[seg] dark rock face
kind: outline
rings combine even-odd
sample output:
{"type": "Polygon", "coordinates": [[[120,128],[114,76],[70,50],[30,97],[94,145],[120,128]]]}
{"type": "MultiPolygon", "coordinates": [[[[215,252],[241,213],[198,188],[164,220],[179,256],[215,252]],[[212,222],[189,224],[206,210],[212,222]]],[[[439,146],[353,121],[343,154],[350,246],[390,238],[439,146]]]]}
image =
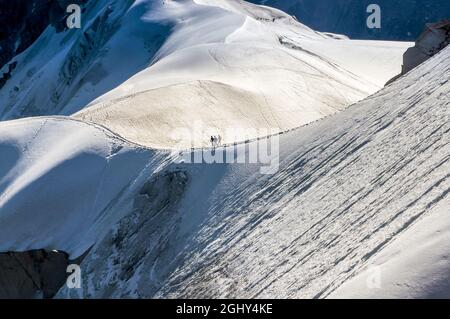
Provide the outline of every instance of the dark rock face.
{"type": "Polygon", "coordinates": [[[53,26],[59,31],[66,29],[66,19],[68,15],[65,10],[70,3],[81,4],[87,1],[77,0],[0,0],[0,25],[2,26],[0,30],[0,68],[13,58],[13,57],[27,49],[41,34],[49,25],[53,26]]]}
{"type": "Polygon", "coordinates": [[[297,17],[299,21],[318,31],[343,34],[355,39],[392,40],[397,41],[413,41],[418,37],[426,23],[434,22],[450,17],[450,0],[404,0],[400,1],[386,0],[265,0],[248,0],[252,2],[278,8],[297,17]],[[378,4],[381,9],[381,29],[368,29],[366,22],[368,16],[367,7],[371,4],[378,4]]]}
{"type": "Polygon", "coordinates": [[[0,89],[1,89],[9,78],[11,78],[11,74],[13,70],[14,70],[17,65],[17,62],[13,62],[9,64],[7,69],[5,73],[0,77],[0,89]]]}
{"type": "Polygon", "coordinates": [[[450,20],[445,20],[440,22],[426,25],[425,29],[417,40],[415,46],[406,51],[403,57],[402,75],[406,73],[427,60],[445,48],[450,42],[450,20]]]}
{"type": "Polygon", "coordinates": [[[24,252],[14,252],[0,253],[0,298],[5,299],[22,298],[20,299],[43,298],[52,298],[65,282],[67,277],[66,270],[69,263],[68,256],[65,252],[56,251],[35,250],[24,252]]]}
{"type": "Polygon", "coordinates": [[[422,33],[415,42],[415,46],[410,48],[404,53],[403,58],[402,72],[387,82],[386,85],[390,84],[402,76],[418,66],[438,53],[450,44],[450,20],[444,20],[439,22],[427,24],[422,33]]]}

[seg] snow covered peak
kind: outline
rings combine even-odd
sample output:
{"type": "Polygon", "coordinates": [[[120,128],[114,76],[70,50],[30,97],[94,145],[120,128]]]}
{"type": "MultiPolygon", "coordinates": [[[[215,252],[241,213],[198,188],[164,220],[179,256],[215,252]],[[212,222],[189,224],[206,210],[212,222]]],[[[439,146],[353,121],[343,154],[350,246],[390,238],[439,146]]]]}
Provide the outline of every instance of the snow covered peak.
{"type": "MultiPolygon", "coordinates": [[[[408,44],[385,42],[356,41],[317,33],[276,10],[250,5],[242,1],[164,1],[89,1],[82,29],[59,33],[49,27],[33,47],[14,59],[15,65],[5,86],[0,91],[0,112],[2,119],[40,114],[68,114],[0,121],[0,251],[19,251],[35,249],[62,250],[74,258],[85,253],[81,290],[61,289],[58,296],[96,298],[119,297],[234,297],[346,297],[364,286],[367,266],[381,264],[385,273],[382,293],[398,296],[441,294],[439,282],[448,282],[448,232],[450,128],[449,107],[450,47],[398,80],[352,107],[346,107],[378,90],[400,68],[401,57],[408,44]],[[208,164],[204,156],[235,152],[248,155],[260,145],[257,140],[212,148],[179,151],[178,147],[203,146],[210,138],[197,125],[223,130],[232,127],[275,128],[275,133],[320,119],[312,124],[263,139],[278,144],[277,168],[271,175],[261,174],[261,164],[232,162],[208,164]],[[186,154],[206,161],[195,165],[178,159],[186,154]],[[402,237],[412,224],[421,238],[402,237]],[[185,136],[172,136],[179,127],[189,129],[185,136]],[[145,148],[136,144],[161,148],[177,148],[175,152],[145,148]],[[189,128],[199,134],[191,141],[189,128]],[[403,250],[410,245],[418,245],[418,249],[403,250]],[[436,218],[445,221],[436,226],[436,218]]],[[[222,142],[237,142],[253,137],[240,135],[222,142]]],[[[365,296],[381,296],[366,291],[365,296]]]]}
{"type": "MultiPolygon", "coordinates": [[[[410,44],[356,42],[315,32],[281,11],[236,0],[200,0],[164,1],[160,0],[116,1],[103,0],[87,2],[81,29],[58,32],[50,26],[29,49],[13,59],[15,67],[6,83],[0,90],[0,119],[10,119],[28,116],[62,114],[97,123],[105,126],[133,142],[156,148],[181,148],[206,145],[206,135],[194,141],[176,139],[168,133],[180,128],[193,131],[195,122],[222,132],[227,128],[272,128],[278,131],[288,130],[332,114],[375,92],[400,71],[402,54],[410,44]]],[[[240,136],[223,141],[229,143],[243,140],[248,137],[240,136]]]]}

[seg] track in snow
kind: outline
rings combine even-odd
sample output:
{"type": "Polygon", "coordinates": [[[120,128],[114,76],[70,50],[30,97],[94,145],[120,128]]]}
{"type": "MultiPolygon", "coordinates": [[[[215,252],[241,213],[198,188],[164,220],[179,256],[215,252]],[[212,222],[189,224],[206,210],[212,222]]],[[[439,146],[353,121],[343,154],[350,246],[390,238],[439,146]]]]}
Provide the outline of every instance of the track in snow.
{"type": "MultiPolygon", "coordinates": [[[[84,283],[84,289],[78,296],[90,297],[232,297],[325,298],[361,270],[396,239],[401,241],[403,233],[413,225],[427,225],[428,216],[440,207],[448,210],[450,183],[449,65],[450,49],[446,49],[434,58],[370,98],[332,117],[281,136],[280,170],[275,175],[261,176],[258,165],[202,165],[174,164],[165,172],[188,175],[188,184],[143,208],[139,206],[100,242],[82,264],[88,276],[84,283]],[[108,261],[102,256],[112,256],[108,261]]],[[[395,291],[396,295],[408,296],[408,286],[415,285],[415,296],[425,296],[438,287],[421,287],[415,282],[419,277],[411,271],[403,290],[395,291]]],[[[422,269],[428,277],[448,279],[448,263],[431,263],[441,266],[422,269]]],[[[432,261],[442,258],[442,251],[448,251],[443,240],[434,242],[441,254],[428,256],[432,261]]],[[[397,285],[395,272],[389,274],[388,288],[397,285]]],[[[388,289],[379,291],[379,296],[390,297],[388,289]]],[[[63,289],[59,296],[77,296],[63,289]]],[[[152,185],[168,177],[156,177],[152,185]]],[[[391,271],[403,272],[407,265],[391,271]]]]}

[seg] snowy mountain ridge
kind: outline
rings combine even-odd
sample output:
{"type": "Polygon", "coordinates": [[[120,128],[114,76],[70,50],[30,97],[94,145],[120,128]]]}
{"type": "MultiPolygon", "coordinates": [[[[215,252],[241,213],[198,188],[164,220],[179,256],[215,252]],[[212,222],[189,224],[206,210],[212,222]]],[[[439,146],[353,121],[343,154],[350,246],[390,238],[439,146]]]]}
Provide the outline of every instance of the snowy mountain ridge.
{"type": "MultiPolygon", "coordinates": [[[[171,1],[152,0],[140,1],[104,1],[87,2],[83,29],[58,33],[50,26],[29,49],[12,60],[16,65],[9,79],[0,91],[0,118],[4,120],[37,115],[72,115],[76,118],[103,125],[135,143],[156,148],[191,147],[192,141],[175,139],[165,132],[181,128],[195,130],[194,124],[197,120],[205,127],[212,127],[219,133],[228,127],[256,128],[269,127],[283,132],[337,112],[379,90],[385,82],[400,72],[402,54],[411,43],[354,41],[313,31],[279,10],[258,6],[242,1],[189,0],[171,1]]],[[[193,146],[207,146],[207,135],[195,141],[193,146]]],[[[229,143],[244,141],[246,137],[241,136],[224,141],[229,143]]]]}
{"type": "MultiPolygon", "coordinates": [[[[425,223],[435,210],[448,207],[449,175],[449,98],[448,59],[450,52],[448,48],[432,59],[365,101],[327,119],[280,136],[280,170],[274,175],[262,176],[256,164],[178,164],[169,152],[144,150],[126,143],[102,129],[68,118],[40,118],[1,122],[0,127],[1,170],[0,233],[1,250],[56,249],[66,251],[74,258],[93,246],[81,265],[84,271],[83,290],[61,289],[59,297],[326,297],[364,268],[367,263],[418,221],[425,223]]],[[[433,292],[434,286],[417,286],[419,273],[411,270],[408,276],[392,276],[379,292],[383,296],[411,294],[411,284],[415,287],[414,296],[424,296],[433,292]]],[[[441,262],[448,256],[444,240],[435,243],[440,249],[429,249],[432,267],[420,269],[432,277],[447,280],[448,262],[441,262]]],[[[448,229],[439,229],[439,233],[448,235],[448,229]]]]}
{"type": "Polygon", "coordinates": [[[70,261],[82,256],[82,289],[60,288],[57,298],[237,298],[448,297],[450,221],[448,214],[450,182],[450,47],[445,49],[415,69],[379,90],[400,66],[401,53],[411,44],[349,40],[344,37],[315,32],[278,10],[234,0],[176,0],[100,1],[87,3],[87,22],[82,30],[57,34],[49,27],[33,46],[14,59],[18,65],[0,93],[0,164],[0,251],[56,250],[68,253],[70,261]],[[186,163],[185,157],[231,151],[248,155],[262,141],[279,143],[278,169],[272,174],[261,174],[262,163],[186,163]],[[197,123],[220,131],[230,126],[276,128],[277,132],[290,131],[255,140],[256,136],[239,136],[222,142],[227,145],[209,149],[209,131],[195,140],[177,140],[170,134],[178,128],[194,128],[197,123]],[[380,273],[380,287],[372,290],[366,283],[374,266],[380,273]]]}
{"type": "MultiPolygon", "coordinates": [[[[413,224],[430,239],[440,235],[440,240],[415,242],[415,250],[403,245],[399,251],[387,253],[381,263],[394,262],[398,265],[383,275],[381,289],[373,291],[365,287],[366,277],[361,278],[356,284],[367,289],[351,290],[354,296],[391,297],[405,296],[424,297],[440,291],[442,296],[449,292],[439,290],[448,280],[448,248],[449,230],[444,227],[430,227],[431,216],[448,207],[450,155],[449,98],[448,58],[450,53],[448,48],[441,54],[370,98],[330,118],[280,136],[280,171],[274,175],[261,177],[258,165],[208,165],[174,164],[150,179],[135,199],[133,212],[120,221],[103,240],[97,243],[83,264],[89,274],[79,291],[62,290],[59,297],[238,297],[317,298],[342,296],[337,289],[365,267],[375,257],[390,249],[391,241],[400,242],[413,224]],[[415,261],[425,248],[429,262],[417,264],[405,274],[404,256],[415,261]],[[157,191],[160,185],[166,185],[167,193],[157,191]],[[103,260],[105,255],[112,256],[110,261],[103,260]],[[423,282],[424,277],[437,279],[423,282]]],[[[440,212],[442,226],[448,222],[448,216],[440,212]]]]}

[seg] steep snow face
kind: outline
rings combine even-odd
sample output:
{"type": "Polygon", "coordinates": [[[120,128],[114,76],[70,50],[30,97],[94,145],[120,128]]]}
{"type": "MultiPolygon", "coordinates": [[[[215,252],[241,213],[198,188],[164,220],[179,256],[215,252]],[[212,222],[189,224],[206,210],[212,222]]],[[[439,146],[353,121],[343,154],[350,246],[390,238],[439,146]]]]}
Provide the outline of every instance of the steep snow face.
{"type": "Polygon", "coordinates": [[[158,157],[152,152],[134,147],[129,145],[106,130],[65,118],[35,118],[0,123],[0,251],[20,251],[38,248],[65,250],[75,258],[87,250],[101,234],[102,227],[107,229],[115,219],[114,207],[120,207],[120,195],[125,196],[132,183],[148,164],[149,171],[153,167],[151,163],[158,157]]]}
{"type": "MultiPolygon", "coordinates": [[[[105,237],[97,242],[81,265],[84,274],[82,290],[61,289],[58,297],[272,297],[283,298],[345,296],[348,290],[336,290],[345,282],[354,287],[362,287],[366,280],[364,273],[357,277],[353,277],[370,264],[386,264],[382,269],[381,289],[370,292],[373,297],[422,297],[439,294],[449,284],[448,231],[442,228],[450,222],[448,212],[450,184],[450,63],[450,47],[373,96],[329,118],[280,136],[280,168],[274,175],[261,175],[259,164],[174,164],[154,175],[135,194],[132,210],[111,229],[105,237]],[[426,241],[411,240],[411,230],[426,241]],[[419,285],[422,279],[427,277],[427,285],[419,285]],[[425,249],[427,261],[421,263],[425,249]],[[433,225],[438,220],[442,227],[433,225]]],[[[349,288],[353,296],[367,296],[366,291],[355,291],[349,288]]],[[[254,146],[254,142],[237,146],[241,149],[254,146]]]]}
{"type": "Polygon", "coordinates": [[[277,131],[287,130],[332,114],[378,90],[389,79],[400,72],[402,54],[410,44],[353,42],[344,38],[315,32],[281,11],[236,0],[124,1],[102,1],[88,1],[83,19],[83,29],[58,33],[50,26],[33,46],[11,61],[17,63],[5,85],[0,91],[0,118],[5,119],[36,115],[64,114],[103,125],[136,143],[159,148],[181,148],[206,145],[209,135],[206,131],[193,141],[174,133],[180,128],[195,132],[199,126],[212,128],[223,136],[226,144],[257,136],[228,136],[223,132],[227,128],[272,128],[277,131]]]}
{"type": "Polygon", "coordinates": [[[70,114],[80,109],[97,97],[109,91],[149,64],[171,29],[170,21],[157,21],[143,19],[147,12],[155,12],[161,4],[161,1],[152,0],[146,1],[99,0],[101,1],[89,1],[82,16],[82,29],[75,29],[58,32],[53,26],[49,26],[34,44],[11,61],[18,63],[10,78],[0,91],[0,119],[10,119],[28,116],[59,114],[70,114]]]}
{"type": "MultiPolygon", "coordinates": [[[[28,48],[36,40],[49,24],[60,30],[65,27],[65,20],[61,18],[64,17],[67,6],[71,3],[80,3],[80,0],[58,0],[54,1],[38,0],[31,0],[27,1],[4,1],[0,2],[0,25],[2,25],[2,36],[0,39],[0,69],[15,56],[28,48]]],[[[2,85],[0,79],[0,86],[2,85]]]]}

